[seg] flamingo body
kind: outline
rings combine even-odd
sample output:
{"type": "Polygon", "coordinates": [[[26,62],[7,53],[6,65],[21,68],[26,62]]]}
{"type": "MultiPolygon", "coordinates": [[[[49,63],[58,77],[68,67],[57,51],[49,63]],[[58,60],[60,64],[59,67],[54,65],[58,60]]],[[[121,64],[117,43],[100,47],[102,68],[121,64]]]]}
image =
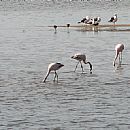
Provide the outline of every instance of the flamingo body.
{"type": "Polygon", "coordinates": [[[115,47],[116,54],[115,57],[113,64],[115,66],[116,59],[118,58],[119,55],[119,64],[121,64],[122,60],[122,52],[124,49],[124,45],[122,44],[117,44],[115,47]]]}
{"type": "Polygon", "coordinates": [[[48,70],[46,75],[43,81],[44,83],[52,70],[53,71],[55,72],[54,81],[55,81],[56,76],[57,78],[57,82],[58,80],[58,75],[56,71],[57,70],[64,66],[63,64],[59,63],[50,63],[48,66],[48,70]]]}
{"type": "Polygon", "coordinates": [[[83,67],[82,62],[85,64],[89,64],[90,66],[90,72],[92,69],[92,64],[90,62],[86,62],[86,55],[81,53],[77,53],[75,54],[70,58],[72,58],[78,61],[77,66],[76,64],[75,70],[75,72],[79,63],[81,64],[82,71],[83,73],[83,67]]]}

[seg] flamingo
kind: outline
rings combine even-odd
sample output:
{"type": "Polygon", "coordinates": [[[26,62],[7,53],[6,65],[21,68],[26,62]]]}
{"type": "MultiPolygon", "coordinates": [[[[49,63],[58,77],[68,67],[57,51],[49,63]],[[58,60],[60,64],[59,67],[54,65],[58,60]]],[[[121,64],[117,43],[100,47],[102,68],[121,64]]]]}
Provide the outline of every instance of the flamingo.
{"type": "Polygon", "coordinates": [[[59,63],[50,63],[48,66],[48,70],[46,75],[43,81],[44,82],[46,82],[46,80],[52,70],[53,71],[55,72],[54,81],[55,81],[56,76],[57,78],[57,83],[58,81],[58,75],[56,71],[57,70],[64,66],[63,64],[59,63]]]}
{"type": "Polygon", "coordinates": [[[117,44],[115,47],[116,54],[115,57],[113,64],[115,67],[115,63],[118,56],[119,56],[119,64],[121,64],[122,60],[122,52],[124,49],[124,45],[122,44],[117,44]]]}
{"type": "Polygon", "coordinates": [[[116,13],[113,17],[112,16],[108,22],[113,22],[114,24],[114,26],[117,21],[117,15],[116,13]]]}
{"type": "Polygon", "coordinates": [[[83,68],[82,62],[85,64],[89,64],[90,66],[90,73],[92,70],[92,64],[90,62],[86,62],[86,55],[81,53],[77,53],[70,58],[78,60],[78,62],[75,68],[74,72],[75,72],[79,63],[81,64],[82,73],[84,71],[83,68]]]}

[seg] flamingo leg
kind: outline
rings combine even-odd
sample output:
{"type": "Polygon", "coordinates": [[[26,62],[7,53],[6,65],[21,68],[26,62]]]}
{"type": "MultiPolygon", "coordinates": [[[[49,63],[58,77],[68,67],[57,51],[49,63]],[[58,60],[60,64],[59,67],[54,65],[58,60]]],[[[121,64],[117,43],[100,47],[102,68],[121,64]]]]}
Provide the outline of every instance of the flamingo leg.
{"type": "Polygon", "coordinates": [[[82,72],[83,73],[84,72],[82,63],[80,61],[82,72]]]}
{"type": "Polygon", "coordinates": [[[119,52],[119,65],[121,65],[121,54],[119,52]]]}
{"type": "Polygon", "coordinates": [[[56,72],[57,78],[57,83],[58,81],[58,74],[56,72]]]}
{"type": "Polygon", "coordinates": [[[57,78],[57,83],[58,81],[58,75],[55,70],[55,74],[53,82],[54,81],[55,83],[55,78],[57,78]]]}
{"type": "Polygon", "coordinates": [[[56,70],[55,73],[53,81],[55,82],[55,79],[57,75],[56,74],[56,70]]]}
{"type": "Polygon", "coordinates": [[[115,62],[119,54],[120,53],[116,53],[116,54],[113,64],[115,67],[115,62]]]}
{"type": "Polygon", "coordinates": [[[74,72],[75,72],[79,63],[79,61],[76,65],[74,72]]]}
{"type": "Polygon", "coordinates": [[[121,64],[122,62],[122,51],[121,53],[121,64]]]}

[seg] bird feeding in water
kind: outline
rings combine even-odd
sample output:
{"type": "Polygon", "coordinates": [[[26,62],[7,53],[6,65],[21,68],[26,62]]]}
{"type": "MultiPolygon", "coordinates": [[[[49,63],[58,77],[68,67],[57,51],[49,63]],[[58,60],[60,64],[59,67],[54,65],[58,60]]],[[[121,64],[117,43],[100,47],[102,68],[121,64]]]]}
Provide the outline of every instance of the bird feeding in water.
{"type": "Polygon", "coordinates": [[[76,64],[76,66],[74,72],[75,72],[79,63],[80,63],[82,71],[82,74],[84,72],[82,62],[85,64],[89,64],[90,68],[90,73],[92,70],[92,64],[90,62],[86,62],[86,55],[81,53],[77,53],[70,58],[75,59],[79,62],[76,64]]]}
{"type": "Polygon", "coordinates": [[[114,24],[114,26],[117,21],[117,15],[116,13],[113,17],[112,16],[108,22],[113,22],[114,24]]]}
{"type": "Polygon", "coordinates": [[[48,66],[48,70],[46,75],[43,81],[44,82],[46,82],[46,80],[49,75],[51,71],[54,71],[55,75],[54,78],[54,82],[56,77],[57,79],[57,83],[58,81],[58,75],[56,71],[65,65],[61,64],[62,63],[50,63],[48,66]]]}
{"type": "Polygon", "coordinates": [[[122,44],[117,44],[115,47],[115,49],[116,53],[115,58],[113,62],[114,67],[115,65],[116,59],[117,59],[119,55],[119,65],[121,65],[122,59],[122,52],[124,49],[124,45],[122,44]]]}

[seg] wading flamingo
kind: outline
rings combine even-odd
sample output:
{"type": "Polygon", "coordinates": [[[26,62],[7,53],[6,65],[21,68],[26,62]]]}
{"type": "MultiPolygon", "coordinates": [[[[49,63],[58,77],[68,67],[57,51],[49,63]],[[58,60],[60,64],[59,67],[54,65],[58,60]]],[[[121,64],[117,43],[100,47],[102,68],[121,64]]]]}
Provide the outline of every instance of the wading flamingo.
{"type": "Polygon", "coordinates": [[[64,66],[63,64],[59,63],[50,63],[48,66],[48,70],[46,75],[43,81],[44,82],[46,82],[46,80],[52,70],[53,71],[55,72],[54,81],[55,81],[56,76],[57,78],[57,83],[58,81],[58,75],[56,71],[57,70],[64,66]]]}
{"type": "Polygon", "coordinates": [[[115,47],[116,54],[115,57],[113,64],[115,67],[115,63],[118,56],[119,56],[119,63],[121,66],[122,58],[122,52],[124,49],[124,45],[122,44],[117,44],[115,47]]]}
{"type": "Polygon", "coordinates": [[[71,57],[72,58],[78,60],[78,62],[75,68],[74,72],[75,72],[79,63],[81,64],[82,73],[84,70],[83,69],[82,60],[84,64],[89,64],[90,66],[90,73],[92,70],[92,64],[90,62],[86,62],[86,55],[84,54],[78,53],[71,57]]]}
{"type": "Polygon", "coordinates": [[[112,16],[108,22],[113,22],[114,24],[114,26],[117,21],[117,15],[116,13],[113,17],[112,16]]]}

